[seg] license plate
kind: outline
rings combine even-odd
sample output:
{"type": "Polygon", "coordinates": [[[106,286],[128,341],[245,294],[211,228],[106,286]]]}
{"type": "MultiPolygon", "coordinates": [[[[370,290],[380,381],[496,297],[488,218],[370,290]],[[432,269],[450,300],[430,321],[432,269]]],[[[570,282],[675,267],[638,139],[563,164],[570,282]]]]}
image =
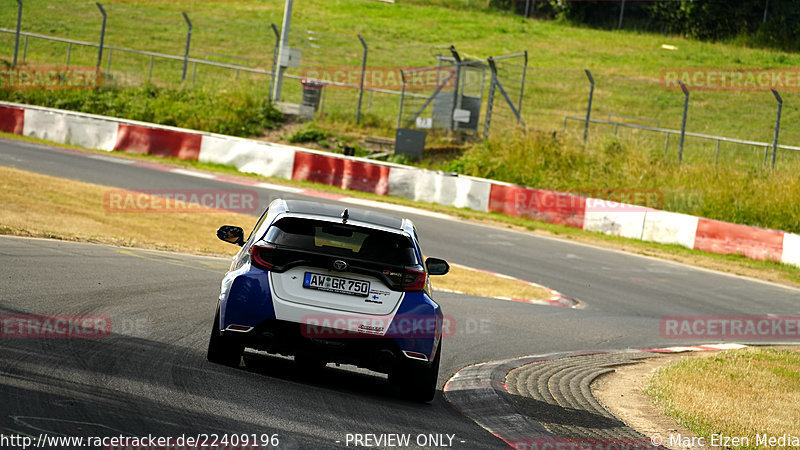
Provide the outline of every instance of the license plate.
{"type": "Polygon", "coordinates": [[[370,290],[370,282],[359,280],[335,276],[306,272],[304,278],[303,286],[306,288],[355,296],[366,297],[370,290]]]}

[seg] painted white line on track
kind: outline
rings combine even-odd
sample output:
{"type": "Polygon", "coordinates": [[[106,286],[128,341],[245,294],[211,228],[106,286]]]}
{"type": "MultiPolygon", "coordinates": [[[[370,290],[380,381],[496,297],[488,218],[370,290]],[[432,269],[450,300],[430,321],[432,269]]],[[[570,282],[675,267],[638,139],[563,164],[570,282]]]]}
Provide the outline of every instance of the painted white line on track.
{"type": "Polygon", "coordinates": [[[170,172],[183,175],[206,179],[215,179],[217,175],[207,173],[194,171],[183,169],[174,169],[170,172]]]}
{"type": "Polygon", "coordinates": [[[108,156],[98,155],[95,154],[87,156],[92,159],[99,160],[112,163],[123,164],[133,164],[136,162],[135,160],[108,156]]]}
{"type": "Polygon", "coordinates": [[[291,193],[300,193],[306,190],[304,189],[296,188],[288,186],[282,185],[273,184],[261,182],[253,186],[256,187],[273,190],[291,193]]]}
{"type": "Polygon", "coordinates": [[[389,210],[393,211],[425,216],[445,220],[458,221],[458,219],[452,216],[444,214],[406,206],[369,200],[349,197],[345,197],[338,200],[342,202],[362,206],[389,210]]]}

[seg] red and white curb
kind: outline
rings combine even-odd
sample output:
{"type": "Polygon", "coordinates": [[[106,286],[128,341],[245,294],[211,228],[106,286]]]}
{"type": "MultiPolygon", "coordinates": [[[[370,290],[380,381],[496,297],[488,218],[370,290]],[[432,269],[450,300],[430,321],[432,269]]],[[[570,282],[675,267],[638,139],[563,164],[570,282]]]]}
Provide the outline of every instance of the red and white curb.
{"type": "MultiPolygon", "coordinates": [[[[576,309],[582,308],[585,305],[579,300],[568,297],[555,290],[539,284],[503,274],[481,269],[478,269],[462,265],[451,263],[452,266],[475,271],[492,276],[506,279],[549,291],[552,296],[546,299],[536,299],[516,298],[500,296],[487,297],[493,299],[518,302],[539,305],[564,307],[576,309]]],[[[438,288],[434,286],[434,290],[444,292],[465,295],[469,295],[468,293],[457,290],[438,288]]]]}
{"type": "Polygon", "coordinates": [[[512,371],[528,364],[584,355],[619,353],[676,353],[700,351],[714,351],[740,349],[747,346],[739,344],[728,343],[691,346],[682,346],[654,349],[634,349],[611,351],[567,352],[537,355],[486,362],[462,368],[448,380],[443,389],[444,398],[457,410],[472,420],[477,424],[512,447],[522,438],[529,439],[534,438],[550,439],[555,437],[542,424],[518,412],[506,386],[506,377],[512,371]]]}

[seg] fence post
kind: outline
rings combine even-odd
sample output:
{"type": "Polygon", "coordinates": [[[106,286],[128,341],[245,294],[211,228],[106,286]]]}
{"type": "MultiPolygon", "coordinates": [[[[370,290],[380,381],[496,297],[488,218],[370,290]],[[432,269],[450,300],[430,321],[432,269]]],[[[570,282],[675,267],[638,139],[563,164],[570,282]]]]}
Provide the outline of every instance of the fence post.
{"type": "Polygon", "coordinates": [[[402,69],[400,71],[402,83],[400,98],[399,102],[398,115],[397,124],[396,128],[399,129],[402,124],[402,120],[403,106],[405,94],[405,88],[406,82],[404,72],[402,69]]]}
{"type": "Polygon", "coordinates": [[[275,84],[276,70],[278,59],[278,53],[280,42],[280,34],[275,24],[271,23],[270,25],[276,38],[275,44],[273,52],[273,58],[271,74],[270,87],[268,97],[271,103],[273,100],[273,92],[275,84]]]}
{"type": "Polygon", "coordinates": [[[682,163],[682,158],[684,146],[686,125],[687,119],[689,99],[689,92],[685,84],[681,81],[679,83],[682,90],[684,94],[684,102],[682,122],[681,129],[681,134],[679,146],[679,163],[682,163]]]}
{"type": "Polygon", "coordinates": [[[455,120],[455,112],[461,105],[461,97],[459,92],[461,80],[461,68],[462,60],[459,54],[452,44],[449,49],[455,60],[455,74],[453,96],[453,105],[451,109],[450,120],[450,130],[455,131],[458,126],[457,122],[455,120]]]}
{"type": "Polygon", "coordinates": [[[357,125],[360,124],[361,111],[362,105],[363,95],[365,76],[366,65],[368,53],[368,48],[363,36],[359,34],[358,38],[363,48],[363,52],[361,68],[361,74],[359,88],[358,102],[356,114],[356,121],[357,125]]]}
{"type": "Polygon", "coordinates": [[[521,110],[524,93],[525,84],[528,61],[528,53],[526,49],[524,52],[524,61],[522,77],[518,106],[518,110],[521,115],[521,110]]]}
{"type": "Polygon", "coordinates": [[[282,88],[283,74],[286,69],[282,62],[284,58],[284,52],[288,50],[288,41],[291,25],[291,20],[293,0],[285,0],[284,14],[280,36],[280,42],[278,56],[278,63],[274,86],[273,96],[273,101],[281,101],[281,96],[282,88]]]}
{"type": "Polygon", "coordinates": [[[18,6],[18,10],[16,28],[15,42],[13,62],[13,66],[16,67],[17,63],[18,55],[19,43],[21,30],[21,26],[22,10],[23,7],[22,0],[16,0],[18,6]]]}
{"type": "Polygon", "coordinates": [[[101,65],[104,43],[104,38],[106,26],[107,19],[107,15],[102,5],[98,2],[96,2],[96,5],[99,9],[103,17],[100,39],[98,55],[96,70],[99,74],[101,65]]]}
{"type": "Polygon", "coordinates": [[[588,138],[588,133],[593,99],[593,95],[595,84],[595,82],[591,73],[588,69],[585,69],[586,76],[589,80],[590,84],[590,90],[589,92],[587,108],[583,139],[585,143],[588,138]]]}
{"type": "Polygon", "coordinates": [[[776,89],[772,88],[771,90],[776,99],[778,103],[776,121],[773,140],[771,168],[774,170],[776,161],[776,156],[779,136],[781,117],[783,100],[779,93],[776,89]]]}
{"type": "Polygon", "coordinates": [[[190,46],[191,40],[192,28],[192,24],[186,12],[181,12],[186,22],[188,27],[186,43],[185,50],[184,61],[182,75],[182,82],[184,82],[186,78],[190,46]]]}
{"type": "Polygon", "coordinates": [[[522,118],[519,112],[509,97],[507,93],[502,84],[497,77],[497,69],[496,64],[493,58],[489,57],[487,61],[493,74],[493,79],[495,87],[498,89],[506,101],[506,102],[514,114],[520,124],[521,123],[525,128],[527,126],[525,122],[522,118]]]}
{"type": "MultiPolygon", "coordinates": [[[[484,127],[484,140],[488,139],[493,106],[494,97],[495,93],[497,78],[496,71],[491,69],[491,79],[490,83],[488,99],[486,115],[484,127]]],[[[492,61],[490,64],[494,61],[490,58],[486,61],[492,61]]]]}
{"type": "Polygon", "coordinates": [[[618,25],[618,29],[620,29],[622,28],[624,12],[625,4],[625,0],[621,0],[620,12],[618,25]]]}

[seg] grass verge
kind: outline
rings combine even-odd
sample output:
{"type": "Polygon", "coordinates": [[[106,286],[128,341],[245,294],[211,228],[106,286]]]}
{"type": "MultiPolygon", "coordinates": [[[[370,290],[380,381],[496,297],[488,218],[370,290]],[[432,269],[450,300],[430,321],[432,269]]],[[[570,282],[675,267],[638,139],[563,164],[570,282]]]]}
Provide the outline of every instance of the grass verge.
{"type": "MultiPolygon", "coordinates": [[[[239,248],[216,239],[215,230],[222,224],[238,224],[246,229],[255,223],[253,216],[219,210],[205,209],[187,204],[172,209],[192,210],[196,212],[150,212],[132,211],[122,212],[107,208],[105,197],[110,190],[120,194],[119,189],[58,178],[0,166],[0,230],[1,234],[79,241],[217,256],[232,256],[239,248]]],[[[464,267],[454,267],[450,274],[432,279],[435,287],[460,290],[468,294],[489,297],[503,296],[536,300],[551,297],[550,291],[464,267]]],[[[152,204],[151,199],[143,204],[152,204]]]]}
{"type": "Polygon", "coordinates": [[[798,437],[798,418],[800,414],[800,347],[786,348],[750,348],[723,352],[706,358],[688,358],[659,370],[652,378],[647,390],[664,412],[709,442],[713,434],[731,437],[747,437],[749,441],[733,448],[765,448],[758,444],[757,435],[779,437],[785,434],[798,437]]]}

